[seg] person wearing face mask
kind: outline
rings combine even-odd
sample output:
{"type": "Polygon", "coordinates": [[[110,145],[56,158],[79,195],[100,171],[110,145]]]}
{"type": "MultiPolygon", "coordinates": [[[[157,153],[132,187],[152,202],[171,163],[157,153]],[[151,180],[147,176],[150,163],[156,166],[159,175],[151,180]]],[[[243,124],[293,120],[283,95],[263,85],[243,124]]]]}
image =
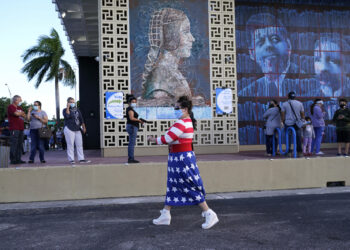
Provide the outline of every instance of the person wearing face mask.
{"type": "Polygon", "coordinates": [[[279,106],[277,101],[275,100],[271,100],[269,104],[268,110],[263,114],[263,117],[266,121],[265,129],[266,141],[266,152],[267,156],[271,156],[272,155],[273,145],[273,139],[276,139],[275,140],[276,149],[278,144],[277,142],[277,138],[276,137],[274,138],[274,130],[281,127],[281,116],[280,112],[281,108],[279,106]]]}
{"type": "Polygon", "coordinates": [[[5,118],[6,119],[2,122],[0,127],[1,131],[1,135],[6,136],[10,136],[9,124],[8,119],[6,114],[5,118]]]}
{"type": "Polygon", "coordinates": [[[338,146],[338,151],[337,156],[341,156],[342,154],[342,145],[345,144],[345,150],[343,155],[346,157],[350,156],[349,155],[350,137],[350,110],[347,106],[347,100],[343,98],[341,98],[340,100],[339,98],[339,103],[340,109],[338,109],[335,113],[333,117],[333,121],[336,125],[336,129],[338,146]]]}
{"type": "Polygon", "coordinates": [[[323,155],[324,153],[320,151],[320,147],[322,140],[323,132],[325,127],[325,123],[324,119],[325,113],[323,110],[323,103],[322,99],[316,98],[310,108],[311,117],[313,128],[314,128],[315,138],[316,139],[312,140],[311,153],[315,151],[314,150],[316,147],[315,154],[318,155],[323,155]]]}
{"type": "Polygon", "coordinates": [[[36,154],[37,148],[39,149],[39,156],[41,163],[45,163],[44,154],[45,151],[44,146],[44,139],[40,138],[39,133],[39,129],[42,127],[46,126],[48,122],[48,118],[46,112],[41,109],[41,102],[39,101],[35,101],[33,107],[29,107],[27,115],[27,120],[30,121],[30,130],[31,146],[30,155],[28,163],[34,163],[34,159],[36,154]]]}
{"type": "Polygon", "coordinates": [[[9,119],[10,141],[11,145],[10,146],[10,164],[21,164],[26,162],[21,159],[23,147],[24,129],[24,120],[27,116],[21,107],[22,101],[21,97],[19,95],[15,95],[12,99],[12,104],[8,105],[7,114],[9,119]]]}
{"type": "Polygon", "coordinates": [[[171,219],[170,210],[172,206],[197,205],[202,209],[202,217],[205,217],[205,221],[202,225],[202,229],[208,229],[214,226],[219,221],[215,212],[209,208],[205,200],[205,191],[196,161],[196,157],[192,149],[192,142],[194,130],[192,121],[190,116],[192,109],[192,102],[186,95],[179,98],[175,107],[175,113],[178,119],[173,126],[170,127],[166,134],[158,138],[148,137],[148,141],[155,143],[159,145],[168,144],[170,149],[168,160],[168,167],[167,190],[164,208],[160,212],[161,214],[159,218],[153,220],[153,224],[158,225],[170,225],[171,219]]]}
{"type": "Polygon", "coordinates": [[[128,106],[126,110],[126,117],[127,119],[126,130],[129,136],[128,151],[128,163],[139,163],[139,161],[135,160],[134,155],[134,150],[136,142],[137,134],[139,127],[139,123],[143,124],[142,120],[138,119],[139,115],[138,114],[134,109],[137,105],[137,99],[132,95],[127,95],[126,97],[128,102],[128,106]]]}
{"type": "Polygon", "coordinates": [[[74,145],[76,146],[77,154],[79,163],[87,163],[92,162],[85,159],[83,151],[82,133],[80,132],[86,133],[86,127],[82,115],[80,111],[76,106],[74,98],[70,97],[67,100],[67,107],[63,109],[64,123],[64,133],[67,145],[67,151],[68,159],[71,164],[75,164],[74,149],[74,145]]]}

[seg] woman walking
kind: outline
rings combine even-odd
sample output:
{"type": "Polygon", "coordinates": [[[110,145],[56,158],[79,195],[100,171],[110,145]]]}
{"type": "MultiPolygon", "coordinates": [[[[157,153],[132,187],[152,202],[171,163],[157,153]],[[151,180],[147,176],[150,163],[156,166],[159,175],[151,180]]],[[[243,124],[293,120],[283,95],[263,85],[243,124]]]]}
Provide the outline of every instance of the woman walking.
{"type": "Polygon", "coordinates": [[[274,130],[281,127],[281,117],[280,112],[281,108],[279,106],[277,101],[275,100],[271,100],[269,106],[268,110],[263,114],[263,118],[267,120],[266,123],[265,136],[266,134],[266,152],[267,156],[271,156],[273,151],[273,138],[275,141],[275,151],[276,151],[278,143],[277,144],[277,139],[274,135],[274,130]]]}
{"type": "Polygon", "coordinates": [[[202,215],[205,219],[205,223],[201,224],[203,229],[208,229],[215,225],[219,220],[215,212],[209,208],[205,200],[205,191],[196,161],[195,153],[192,150],[193,128],[192,120],[190,119],[190,115],[192,108],[192,103],[186,95],[179,98],[175,108],[176,115],[178,119],[173,126],[172,125],[165,135],[157,138],[149,137],[148,140],[157,143],[158,145],[169,144],[168,168],[167,187],[165,203],[164,207],[160,212],[161,214],[159,218],[153,220],[153,224],[158,225],[170,225],[171,219],[170,211],[172,206],[197,205],[202,209],[202,215]]]}
{"type": "Polygon", "coordinates": [[[324,153],[320,151],[320,148],[322,140],[324,130],[325,126],[325,122],[324,119],[325,113],[323,110],[323,101],[320,99],[315,99],[313,104],[311,105],[310,109],[312,125],[314,129],[315,137],[316,138],[312,141],[311,152],[314,152],[314,148],[315,150],[315,154],[318,155],[323,155],[324,153]]]}
{"type": "Polygon", "coordinates": [[[45,149],[44,148],[44,139],[40,138],[39,131],[39,129],[47,125],[48,121],[48,118],[46,112],[41,109],[41,105],[42,105],[40,101],[35,101],[33,106],[30,106],[28,110],[27,116],[27,120],[30,121],[30,132],[31,144],[30,155],[28,163],[34,163],[34,161],[37,149],[39,149],[39,156],[41,163],[45,163],[46,162],[44,156],[45,149]]]}
{"type": "Polygon", "coordinates": [[[127,95],[126,97],[128,101],[128,107],[126,110],[126,115],[127,121],[126,130],[129,135],[128,152],[128,163],[139,163],[139,161],[135,160],[134,155],[134,150],[136,142],[137,134],[139,128],[139,124],[144,122],[137,118],[139,117],[138,113],[133,109],[137,106],[137,99],[132,95],[127,95]]]}

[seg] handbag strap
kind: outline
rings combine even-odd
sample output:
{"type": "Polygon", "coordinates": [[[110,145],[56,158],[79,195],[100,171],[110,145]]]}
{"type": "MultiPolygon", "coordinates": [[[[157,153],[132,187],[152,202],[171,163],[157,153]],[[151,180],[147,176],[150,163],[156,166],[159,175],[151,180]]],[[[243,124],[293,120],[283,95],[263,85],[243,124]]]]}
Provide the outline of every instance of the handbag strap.
{"type": "Polygon", "coordinates": [[[293,107],[290,102],[289,100],[288,102],[291,108],[296,119],[297,122],[299,120],[298,117],[297,117],[293,107]]]}

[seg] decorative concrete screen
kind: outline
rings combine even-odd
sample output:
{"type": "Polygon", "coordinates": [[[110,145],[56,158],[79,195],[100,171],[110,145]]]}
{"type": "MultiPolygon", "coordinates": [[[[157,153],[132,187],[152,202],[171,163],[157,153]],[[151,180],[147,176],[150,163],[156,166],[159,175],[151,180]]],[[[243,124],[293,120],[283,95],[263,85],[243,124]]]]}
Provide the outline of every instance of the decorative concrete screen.
{"type": "MultiPolygon", "coordinates": [[[[158,147],[147,142],[147,136],[158,136],[164,133],[175,121],[172,116],[171,99],[157,94],[150,94],[154,85],[142,86],[143,70],[150,64],[146,59],[153,55],[150,48],[158,42],[150,38],[150,30],[143,40],[141,34],[144,30],[137,31],[137,27],[148,29],[152,26],[153,32],[159,25],[150,26],[150,22],[155,22],[159,19],[163,20],[164,9],[171,9],[169,16],[174,12],[184,16],[190,26],[191,40],[179,63],[179,78],[188,85],[185,89],[178,88],[172,91],[165,87],[163,92],[170,91],[174,101],[177,97],[175,93],[183,93],[192,97],[194,104],[194,114],[198,122],[194,142],[198,151],[206,146],[226,146],[231,153],[238,150],[237,96],[235,42],[235,21],[234,0],[213,0],[209,1],[199,0],[190,1],[138,0],[101,0],[99,8],[100,46],[100,84],[101,127],[101,146],[104,151],[115,152],[122,150],[125,155],[128,142],[128,135],[125,129],[126,125],[126,119],[106,119],[105,98],[107,92],[124,92],[124,102],[126,94],[132,93],[137,97],[139,106],[137,110],[142,117],[149,119],[150,123],[143,125],[138,132],[137,149],[158,147]],[[216,88],[232,88],[233,112],[229,114],[216,115],[216,88]],[[144,25],[137,26],[142,20],[130,20],[130,18],[145,18],[144,25]],[[201,12],[191,6],[195,2],[200,10],[206,10],[201,12]],[[168,110],[164,116],[159,113],[163,110],[168,110]],[[137,58],[145,61],[134,63],[137,58]],[[209,23],[203,25],[203,20],[209,23]],[[140,10],[140,14],[134,12],[140,10]],[[152,99],[147,99],[150,95],[152,99]],[[197,56],[198,60],[193,59],[197,56]]],[[[170,81],[169,86],[173,86],[177,84],[170,81]]],[[[105,155],[114,155],[113,152],[105,155]]],[[[222,151],[218,148],[217,153],[222,151]]]]}

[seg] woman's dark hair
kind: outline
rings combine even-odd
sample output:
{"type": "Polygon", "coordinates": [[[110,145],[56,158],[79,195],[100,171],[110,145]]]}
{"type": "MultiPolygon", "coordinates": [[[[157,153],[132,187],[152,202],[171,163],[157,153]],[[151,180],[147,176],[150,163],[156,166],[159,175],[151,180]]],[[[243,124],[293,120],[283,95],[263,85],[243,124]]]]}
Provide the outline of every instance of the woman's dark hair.
{"type": "Polygon", "coordinates": [[[195,130],[197,129],[197,121],[194,117],[194,115],[192,111],[192,101],[186,96],[181,96],[178,100],[177,102],[179,103],[181,108],[187,108],[189,114],[192,121],[194,131],[195,130]]]}
{"type": "Polygon", "coordinates": [[[281,110],[281,108],[278,103],[277,100],[274,99],[270,101],[273,102],[276,106],[276,108],[277,106],[280,112],[281,110]]]}
{"type": "Polygon", "coordinates": [[[67,99],[67,103],[74,99],[75,98],[69,97],[67,99]]]}
{"type": "Polygon", "coordinates": [[[126,94],[126,99],[128,104],[130,104],[133,100],[137,100],[135,96],[132,94],[126,94]]]}
{"type": "Polygon", "coordinates": [[[312,116],[314,112],[314,108],[318,101],[322,101],[322,99],[318,98],[317,99],[316,98],[310,107],[310,112],[312,116]]]}
{"type": "Polygon", "coordinates": [[[34,103],[38,103],[38,104],[40,107],[41,109],[42,105],[40,101],[34,101],[34,103]]]}
{"type": "Polygon", "coordinates": [[[343,98],[341,98],[340,100],[339,98],[339,103],[342,102],[346,102],[347,103],[348,102],[347,99],[343,98]]]}

